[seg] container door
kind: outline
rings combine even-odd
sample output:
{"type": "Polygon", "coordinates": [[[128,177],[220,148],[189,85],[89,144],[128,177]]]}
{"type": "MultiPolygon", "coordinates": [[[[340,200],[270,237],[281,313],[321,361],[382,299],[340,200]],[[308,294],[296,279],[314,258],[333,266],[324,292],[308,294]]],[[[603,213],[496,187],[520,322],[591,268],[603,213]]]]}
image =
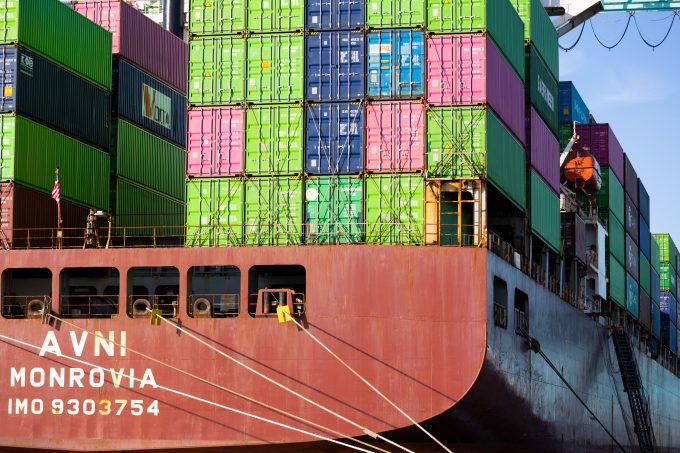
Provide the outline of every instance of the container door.
{"type": "Polygon", "coordinates": [[[2,91],[0,99],[0,112],[4,113],[11,112],[16,110],[16,82],[17,52],[15,47],[3,46],[0,49],[0,66],[2,69],[1,81],[2,85],[1,87],[2,91]]]}
{"type": "Polygon", "coordinates": [[[187,246],[208,246],[213,245],[214,227],[211,205],[212,197],[212,185],[213,181],[208,179],[195,179],[187,182],[186,209],[186,242],[187,246]]]}
{"type": "Polygon", "coordinates": [[[395,79],[396,87],[394,87],[394,93],[401,98],[410,98],[424,95],[424,32],[407,30],[395,32],[397,43],[392,51],[396,53],[393,60],[395,62],[394,67],[397,72],[395,79]]]}

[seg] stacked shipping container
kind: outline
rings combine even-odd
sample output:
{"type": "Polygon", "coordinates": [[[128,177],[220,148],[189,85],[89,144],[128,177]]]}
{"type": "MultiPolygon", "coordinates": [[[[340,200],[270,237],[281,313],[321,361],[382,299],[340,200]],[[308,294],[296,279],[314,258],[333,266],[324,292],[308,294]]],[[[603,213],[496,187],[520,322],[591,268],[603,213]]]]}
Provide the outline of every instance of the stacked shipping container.
{"type": "Polygon", "coordinates": [[[3,35],[0,45],[0,54],[3,85],[0,103],[0,133],[2,140],[0,159],[0,180],[2,195],[0,200],[2,233],[9,246],[48,246],[66,243],[56,240],[58,228],[64,228],[63,238],[82,242],[89,209],[108,210],[111,85],[111,34],[88,21],[57,0],[34,1],[19,0],[5,3],[0,8],[0,18],[3,35]],[[58,224],[56,204],[49,195],[55,183],[55,169],[59,167],[62,205],[62,224],[58,224]],[[79,43],[79,52],[73,52],[73,42],[79,43]]]}
{"type": "Polygon", "coordinates": [[[677,286],[677,270],[678,252],[675,244],[671,236],[665,232],[660,234],[654,233],[653,237],[659,248],[660,274],[660,316],[661,338],[662,344],[669,347],[673,352],[677,352],[677,328],[678,324],[677,305],[677,299],[678,295],[677,286]]]}
{"type": "Polygon", "coordinates": [[[112,108],[113,120],[109,139],[111,143],[111,182],[110,205],[119,235],[132,236],[172,236],[182,234],[178,228],[184,223],[184,179],[186,134],[185,104],[187,47],[182,40],[172,35],[122,0],[89,0],[72,4],[76,11],[110,31],[113,36],[112,84],[113,88],[112,108]],[[164,226],[156,231],[149,227],[164,226]]]}

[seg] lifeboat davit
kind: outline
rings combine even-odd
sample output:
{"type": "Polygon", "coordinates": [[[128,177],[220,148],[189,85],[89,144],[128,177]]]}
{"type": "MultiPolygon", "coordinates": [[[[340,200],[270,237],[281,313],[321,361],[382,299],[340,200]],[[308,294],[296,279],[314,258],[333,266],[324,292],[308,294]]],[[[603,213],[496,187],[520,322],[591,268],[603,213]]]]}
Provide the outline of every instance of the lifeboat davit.
{"type": "Polygon", "coordinates": [[[600,170],[600,166],[597,160],[591,155],[587,149],[572,150],[567,157],[563,165],[563,173],[565,178],[575,190],[583,191],[589,194],[593,194],[599,191],[602,185],[600,170]]]}

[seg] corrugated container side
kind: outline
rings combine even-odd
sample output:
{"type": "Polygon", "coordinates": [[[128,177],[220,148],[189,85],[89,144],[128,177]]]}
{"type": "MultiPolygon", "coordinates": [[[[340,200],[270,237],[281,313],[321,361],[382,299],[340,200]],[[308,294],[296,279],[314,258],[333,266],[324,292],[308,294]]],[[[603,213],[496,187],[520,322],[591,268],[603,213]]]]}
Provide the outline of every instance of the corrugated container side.
{"type": "Polygon", "coordinates": [[[625,295],[626,297],[626,273],[623,265],[619,262],[612,255],[608,255],[608,292],[609,298],[622,308],[626,309],[625,295]]]}
{"type": "Polygon", "coordinates": [[[110,163],[108,154],[49,128],[26,118],[12,114],[1,114],[0,119],[0,140],[3,144],[0,167],[0,181],[15,181],[32,188],[49,193],[53,189],[55,168],[60,167],[60,181],[61,199],[108,211],[109,173],[110,163]]]}
{"type": "Polygon", "coordinates": [[[627,154],[624,152],[624,187],[627,195],[630,199],[636,209],[639,203],[638,196],[638,177],[634,167],[627,154]]]}
{"type": "Polygon", "coordinates": [[[356,243],[361,241],[363,228],[363,181],[360,177],[350,176],[324,176],[307,180],[305,194],[305,226],[305,244],[337,244],[356,243]]]}
{"type": "Polygon", "coordinates": [[[677,295],[677,275],[675,270],[667,263],[662,263],[660,273],[660,288],[662,292],[669,292],[673,294],[673,295],[677,295]]]}
{"type": "Polygon", "coordinates": [[[625,220],[624,192],[623,187],[616,177],[611,177],[611,172],[609,168],[601,168],[602,189],[596,194],[597,204],[600,210],[607,210],[613,214],[622,224],[625,220]]]}
{"type": "Polygon", "coordinates": [[[660,249],[659,244],[656,239],[654,234],[652,234],[650,239],[651,247],[650,246],[651,252],[650,261],[652,268],[659,272],[660,270],[660,249]]]}
{"type": "Polygon", "coordinates": [[[366,223],[366,242],[370,244],[403,244],[418,245],[423,243],[424,213],[424,180],[420,175],[374,174],[366,177],[365,197],[366,223]]]}
{"type": "Polygon", "coordinates": [[[525,152],[522,146],[498,119],[490,109],[481,107],[444,107],[429,109],[427,113],[427,169],[430,177],[454,179],[464,178],[487,178],[508,198],[522,210],[526,207],[526,175],[525,152]]]}
{"type": "Polygon", "coordinates": [[[111,59],[112,39],[111,34],[83,17],[61,2],[55,1],[21,0],[13,1],[6,0],[3,4],[5,11],[0,18],[0,44],[20,44],[57,63],[73,71],[107,90],[111,90],[111,59]]]}
{"type": "Polygon", "coordinates": [[[586,238],[586,229],[584,220],[580,216],[573,212],[561,212],[561,236],[563,243],[563,254],[569,257],[573,257],[585,264],[587,259],[586,238]]]}
{"type": "Polygon", "coordinates": [[[211,36],[191,39],[189,53],[189,77],[188,102],[192,105],[232,105],[241,103],[246,100],[246,39],[240,37],[220,36],[211,36]]]}
{"type": "Polygon", "coordinates": [[[281,105],[279,106],[257,106],[246,109],[245,136],[245,173],[255,175],[289,175],[302,173],[303,169],[304,124],[303,113],[303,107],[292,105],[281,105]]]}
{"type": "Polygon", "coordinates": [[[539,237],[545,244],[559,254],[561,250],[560,235],[560,211],[559,207],[560,203],[559,196],[555,194],[549,186],[534,170],[530,170],[528,177],[528,188],[527,192],[529,209],[529,221],[531,231],[539,237]]]}
{"type": "Polygon", "coordinates": [[[243,172],[244,166],[245,114],[241,107],[206,107],[204,108],[193,108],[188,111],[187,158],[187,175],[197,177],[232,176],[243,172]]]}
{"type": "Polygon", "coordinates": [[[651,329],[652,318],[652,314],[651,301],[650,297],[641,287],[639,295],[639,320],[641,324],[649,330],[651,329]]]}
{"type": "Polygon", "coordinates": [[[529,87],[527,94],[530,101],[556,137],[559,133],[558,102],[559,92],[559,87],[557,79],[551,73],[534,46],[530,45],[527,50],[527,73],[529,76],[529,87]]]}
{"type": "Polygon", "coordinates": [[[525,41],[530,41],[532,45],[536,47],[542,58],[546,63],[551,73],[556,80],[559,76],[558,36],[555,27],[542,4],[540,0],[510,0],[510,2],[517,11],[520,18],[524,23],[524,35],[525,41]]]}
{"type": "Polygon", "coordinates": [[[670,331],[669,348],[673,353],[677,354],[678,349],[677,344],[677,339],[678,333],[677,329],[670,328],[672,329],[670,331]]]}
{"type": "Polygon", "coordinates": [[[637,245],[640,230],[639,223],[639,213],[633,202],[627,192],[624,199],[625,221],[626,231],[631,237],[637,245]]]}
{"type": "Polygon", "coordinates": [[[677,255],[677,249],[673,240],[669,233],[654,233],[653,236],[659,247],[659,258],[661,263],[670,263],[674,268],[676,265],[675,261],[672,261],[671,258],[677,255]]]}
{"type": "Polygon", "coordinates": [[[411,98],[419,97],[424,95],[425,77],[425,37],[423,31],[407,30],[376,31],[367,35],[368,56],[367,77],[367,96],[374,98],[388,99],[411,98]]]}
{"type": "Polygon", "coordinates": [[[661,315],[658,304],[652,303],[652,326],[651,328],[652,332],[652,336],[658,340],[661,335],[661,315]]]}
{"type": "Polygon", "coordinates": [[[246,4],[247,12],[247,30],[250,32],[288,32],[304,30],[305,20],[305,0],[248,0],[246,4]]]}
{"type": "Polygon", "coordinates": [[[305,171],[310,174],[325,175],[350,174],[360,173],[364,166],[364,116],[363,105],[356,103],[335,103],[331,104],[316,104],[308,106],[306,110],[305,147],[306,158],[305,163],[305,171]]]}
{"type": "Polygon", "coordinates": [[[640,269],[640,265],[639,258],[640,256],[639,249],[635,243],[632,239],[630,235],[626,234],[625,236],[626,258],[625,263],[627,272],[637,281],[639,277],[640,269]]]}
{"type": "Polygon", "coordinates": [[[136,126],[120,118],[114,121],[113,146],[111,168],[112,173],[122,176],[131,181],[178,200],[184,200],[185,193],[184,180],[186,155],[185,150],[136,126]]]}
{"type": "Polygon", "coordinates": [[[115,187],[113,200],[115,204],[114,213],[114,225],[116,229],[116,235],[130,237],[139,236],[151,239],[155,236],[159,241],[170,236],[180,236],[184,234],[185,206],[183,202],[160,194],[118,176],[112,183],[115,187]]]}
{"type": "Polygon", "coordinates": [[[638,178],[638,208],[642,217],[649,226],[650,223],[650,197],[641,179],[638,178]]]}
{"type": "Polygon", "coordinates": [[[524,88],[521,81],[512,70],[508,63],[489,37],[482,35],[467,35],[457,35],[431,36],[428,40],[427,66],[428,70],[428,102],[437,106],[460,105],[477,105],[488,104],[519,140],[522,144],[526,143],[524,88]]]}
{"type": "Polygon", "coordinates": [[[249,245],[301,245],[303,235],[303,183],[301,179],[282,177],[256,178],[246,180],[245,223],[245,243],[249,245]]]}
{"type": "MultiPolygon", "coordinates": [[[[590,111],[572,81],[559,81],[559,123],[568,123],[569,132],[571,137],[571,123],[575,122],[584,124],[589,123],[589,117],[590,111]]],[[[560,126],[560,137],[562,134],[562,126],[560,126]]]]}
{"type": "Polygon", "coordinates": [[[113,114],[124,117],[137,125],[182,147],[186,146],[186,99],[183,94],[164,84],[132,65],[120,59],[115,59],[113,65],[114,83],[113,88],[113,114]]]}
{"type": "Polygon", "coordinates": [[[570,124],[560,124],[558,139],[559,137],[560,149],[561,151],[565,149],[573,135],[573,126],[570,124]]]}
{"type": "Polygon", "coordinates": [[[647,258],[640,252],[639,261],[639,280],[640,286],[643,290],[649,294],[651,294],[651,267],[649,262],[647,258]]]}
{"type": "Polygon", "coordinates": [[[651,243],[653,242],[651,238],[650,229],[647,223],[644,218],[640,214],[639,223],[639,231],[638,244],[640,248],[641,253],[645,255],[647,259],[651,261],[651,243]]]}
{"type": "Polygon", "coordinates": [[[601,166],[611,168],[621,184],[624,182],[624,166],[623,149],[609,125],[610,124],[579,124],[576,128],[580,146],[584,147],[589,149],[591,154],[595,157],[601,166]]]}
{"type": "Polygon", "coordinates": [[[197,0],[189,0],[188,25],[190,35],[221,35],[242,33],[246,31],[246,6],[247,0],[215,0],[211,1],[197,0]]]}
{"type": "Polygon", "coordinates": [[[531,166],[548,184],[555,193],[559,195],[560,191],[560,151],[558,141],[554,135],[542,119],[534,107],[527,107],[527,164],[531,166]]]}
{"type": "Polygon", "coordinates": [[[270,35],[255,35],[247,38],[247,56],[246,67],[247,79],[246,98],[248,102],[263,103],[287,103],[300,101],[304,100],[305,86],[305,53],[304,36],[296,34],[275,34],[270,35]]]}
{"type": "Polygon", "coordinates": [[[112,49],[114,55],[119,55],[185,95],[187,87],[187,60],[188,48],[185,42],[164,29],[135,8],[120,0],[74,3],[74,9],[102,27],[110,31],[113,36],[112,49]]]}
{"type": "Polygon", "coordinates": [[[627,273],[626,280],[626,307],[629,314],[635,319],[639,319],[639,312],[640,308],[639,295],[640,291],[639,286],[634,277],[627,273]]]}
{"type": "Polygon", "coordinates": [[[226,178],[212,179],[189,179],[186,184],[186,245],[191,246],[214,246],[237,245],[243,244],[244,225],[245,187],[243,180],[238,178],[226,178]]]}
{"type": "Polygon", "coordinates": [[[364,24],[364,15],[365,5],[364,0],[345,2],[338,2],[322,0],[307,0],[306,5],[306,25],[308,30],[349,30],[362,28],[364,24]]]}
{"type": "Polygon", "coordinates": [[[652,301],[658,304],[660,301],[660,277],[658,272],[652,268],[650,275],[650,287],[651,289],[650,294],[652,301]]]}
{"type": "Polygon", "coordinates": [[[0,66],[2,70],[2,97],[0,97],[0,113],[17,112],[106,151],[110,150],[111,122],[111,94],[105,89],[46,59],[31,51],[13,46],[0,46],[0,66]]]}
{"type": "Polygon", "coordinates": [[[426,22],[426,9],[425,0],[366,0],[366,12],[365,23],[367,27],[377,28],[425,27],[426,22]]]}
{"type": "Polygon", "coordinates": [[[608,235],[606,241],[606,251],[611,254],[621,263],[625,263],[626,249],[625,229],[622,223],[610,213],[607,220],[608,228],[608,235]]]}
{"type": "Polygon", "coordinates": [[[673,322],[675,322],[677,315],[677,300],[675,296],[669,292],[662,290],[660,298],[660,305],[659,303],[661,313],[668,315],[673,322]]]}
{"type": "Polygon", "coordinates": [[[524,52],[522,40],[524,27],[520,18],[508,2],[477,0],[460,0],[456,1],[442,0],[428,0],[427,30],[431,33],[488,33],[497,45],[521,80],[525,80],[524,52]]]}
{"type": "Polygon", "coordinates": [[[405,172],[424,169],[425,161],[425,106],[419,102],[381,102],[369,104],[366,109],[366,170],[370,172],[390,172],[394,171],[405,172]]]}
{"type": "Polygon", "coordinates": [[[305,60],[306,64],[306,101],[344,101],[361,100],[364,96],[364,33],[353,31],[331,31],[329,32],[314,33],[307,35],[305,42],[306,50],[305,60]]]}

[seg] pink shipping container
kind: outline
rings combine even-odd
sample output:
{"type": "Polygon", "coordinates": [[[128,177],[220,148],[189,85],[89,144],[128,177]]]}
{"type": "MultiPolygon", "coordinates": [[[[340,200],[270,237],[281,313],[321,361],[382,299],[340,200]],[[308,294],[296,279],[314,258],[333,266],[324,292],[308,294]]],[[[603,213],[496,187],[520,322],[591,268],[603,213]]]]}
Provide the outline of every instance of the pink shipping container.
{"type": "Polygon", "coordinates": [[[622,147],[608,123],[601,124],[577,124],[576,132],[579,137],[579,146],[589,148],[591,153],[598,161],[601,166],[609,167],[623,186],[624,182],[624,153],[622,147]]]}
{"type": "Polygon", "coordinates": [[[423,103],[405,102],[381,102],[371,104],[367,107],[366,116],[366,170],[374,172],[389,172],[394,171],[405,172],[423,170],[425,162],[425,128],[425,109],[423,103]]]}
{"type": "Polygon", "coordinates": [[[525,115],[525,93],[523,84],[488,35],[478,34],[457,34],[455,35],[438,35],[429,37],[427,62],[428,76],[428,100],[431,104],[440,106],[461,105],[479,105],[488,104],[522,144],[526,144],[525,115]]]}
{"type": "Polygon", "coordinates": [[[243,172],[245,127],[244,122],[244,110],[239,107],[205,107],[188,110],[187,165],[187,175],[195,177],[208,177],[231,176],[243,172]]]}
{"type": "Polygon", "coordinates": [[[527,156],[527,164],[537,171],[558,196],[560,192],[560,148],[558,140],[533,107],[527,108],[527,144],[526,148],[527,156]]]}
{"type": "Polygon", "coordinates": [[[187,68],[188,60],[188,48],[187,44],[161,27],[128,4],[120,0],[88,0],[74,4],[74,9],[78,12],[112,33],[113,37],[113,54],[121,57],[163,82],[186,94],[188,72],[187,68]]]}

